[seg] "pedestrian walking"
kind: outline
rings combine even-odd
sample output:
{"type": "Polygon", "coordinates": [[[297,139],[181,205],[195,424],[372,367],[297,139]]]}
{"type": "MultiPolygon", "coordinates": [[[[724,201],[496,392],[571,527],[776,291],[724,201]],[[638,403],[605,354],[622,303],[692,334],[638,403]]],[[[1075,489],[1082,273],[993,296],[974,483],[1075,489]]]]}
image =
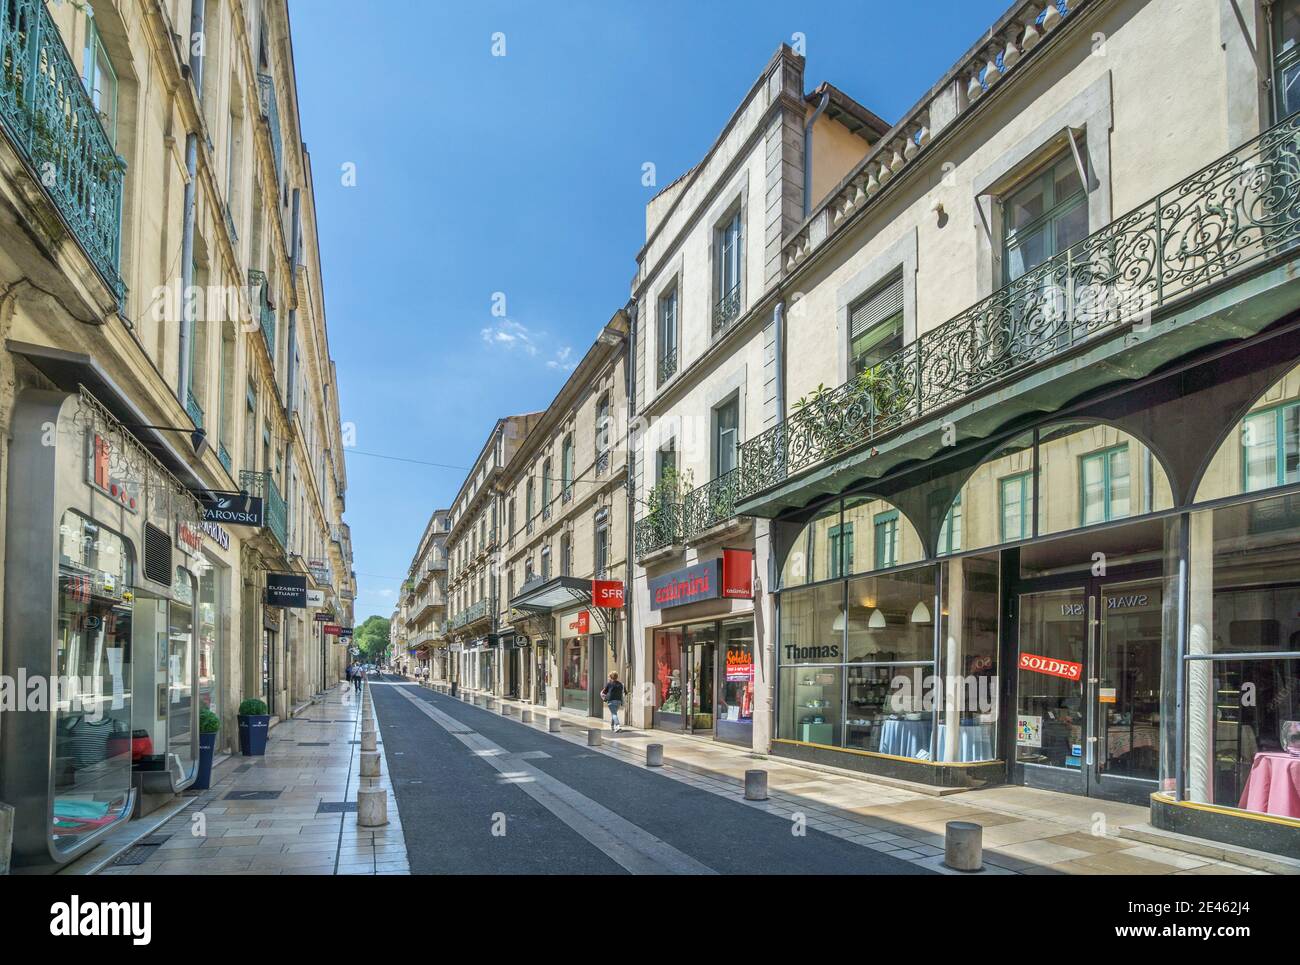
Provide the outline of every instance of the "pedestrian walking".
{"type": "Polygon", "coordinates": [[[357,693],[361,692],[364,673],[358,665],[353,672],[353,682],[354,688],[357,693]]]}
{"type": "Polygon", "coordinates": [[[619,716],[624,700],[625,692],[624,685],[619,681],[617,672],[610,672],[606,683],[600,693],[601,698],[609,708],[612,732],[619,732],[621,728],[619,716]]]}

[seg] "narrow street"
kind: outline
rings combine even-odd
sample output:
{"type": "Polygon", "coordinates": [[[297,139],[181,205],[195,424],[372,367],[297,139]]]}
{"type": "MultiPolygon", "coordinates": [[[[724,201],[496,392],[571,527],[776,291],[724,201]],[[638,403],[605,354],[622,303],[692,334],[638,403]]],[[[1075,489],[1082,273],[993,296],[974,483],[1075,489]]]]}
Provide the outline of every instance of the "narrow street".
{"type": "Polygon", "coordinates": [[[663,772],[656,773],[585,745],[585,737],[570,727],[560,736],[412,684],[379,681],[372,687],[386,762],[404,829],[412,874],[469,873],[909,874],[926,873],[925,868],[811,828],[801,835],[793,833],[794,815],[780,815],[776,806],[752,805],[703,790],[663,772]]]}

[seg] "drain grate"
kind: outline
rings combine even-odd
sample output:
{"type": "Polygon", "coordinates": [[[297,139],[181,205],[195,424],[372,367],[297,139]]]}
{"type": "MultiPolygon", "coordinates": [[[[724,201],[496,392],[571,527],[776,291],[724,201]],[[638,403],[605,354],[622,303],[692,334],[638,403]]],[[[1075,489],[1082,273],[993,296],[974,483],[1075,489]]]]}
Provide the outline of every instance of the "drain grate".
{"type": "Polygon", "coordinates": [[[161,845],[167,841],[173,836],[169,833],[154,833],[144,837],[137,842],[138,845],[155,846],[161,845]]]}
{"type": "Polygon", "coordinates": [[[229,800],[262,801],[277,800],[280,796],[283,790],[246,790],[242,791],[236,790],[227,793],[224,799],[229,800]]]}
{"type": "Polygon", "coordinates": [[[296,746],[305,747],[329,747],[329,742],[305,742],[299,741],[296,746]]]}
{"type": "Polygon", "coordinates": [[[340,801],[336,802],[319,802],[316,814],[329,813],[351,813],[356,811],[357,807],[356,802],[340,801]]]}
{"type": "Polygon", "coordinates": [[[254,764],[242,764],[233,769],[232,773],[238,774],[247,772],[253,768],[254,764]]]}
{"type": "Polygon", "coordinates": [[[138,866],[143,864],[156,853],[160,845],[156,844],[145,844],[141,843],[131,847],[118,856],[113,863],[114,866],[138,866]]]}

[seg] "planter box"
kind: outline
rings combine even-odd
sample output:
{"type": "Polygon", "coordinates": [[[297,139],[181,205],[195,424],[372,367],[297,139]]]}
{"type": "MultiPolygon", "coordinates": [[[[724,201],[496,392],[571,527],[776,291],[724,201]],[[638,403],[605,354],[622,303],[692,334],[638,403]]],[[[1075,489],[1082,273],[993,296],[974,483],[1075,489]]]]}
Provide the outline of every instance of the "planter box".
{"type": "Polygon", "coordinates": [[[238,719],[240,742],[240,748],[242,756],[263,756],[265,752],[269,730],[270,715],[241,716],[238,719]]]}

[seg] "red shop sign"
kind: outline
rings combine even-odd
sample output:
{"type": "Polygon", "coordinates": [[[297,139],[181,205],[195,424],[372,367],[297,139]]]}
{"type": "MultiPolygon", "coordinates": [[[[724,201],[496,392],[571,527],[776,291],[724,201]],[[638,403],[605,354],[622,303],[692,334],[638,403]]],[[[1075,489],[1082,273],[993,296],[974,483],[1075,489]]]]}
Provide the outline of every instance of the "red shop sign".
{"type": "Polygon", "coordinates": [[[341,636],[342,625],[326,623],[323,628],[323,632],[325,635],[336,636],[341,636]]]}
{"type": "Polygon", "coordinates": [[[568,626],[571,631],[575,631],[579,635],[584,635],[589,632],[590,618],[589,611],[584,610],[577,613],[574,620],[570,622],[568,626]]]}
{"type": "Polygon", "coordinates": [[[1083,664],[1079,663],[1027,653],[1021,653],[1019,661],[1019,669],[1031,671],[1075,681],[1080,680],[1082,676],[1083,664]]]}
{"type": "Polygon", "coordinates": [[[624,585],[622,581],[614,580],[592,580],[592,601],[594,606],[604,608],[622,608],[624,604],[624,585]]]}
{"type": "Polygon", "coordinates": [[[752,573],[753,569],[753,550],[723,548],[722,553],[722,598],[752,599],[753,595],[752,573]]]}

